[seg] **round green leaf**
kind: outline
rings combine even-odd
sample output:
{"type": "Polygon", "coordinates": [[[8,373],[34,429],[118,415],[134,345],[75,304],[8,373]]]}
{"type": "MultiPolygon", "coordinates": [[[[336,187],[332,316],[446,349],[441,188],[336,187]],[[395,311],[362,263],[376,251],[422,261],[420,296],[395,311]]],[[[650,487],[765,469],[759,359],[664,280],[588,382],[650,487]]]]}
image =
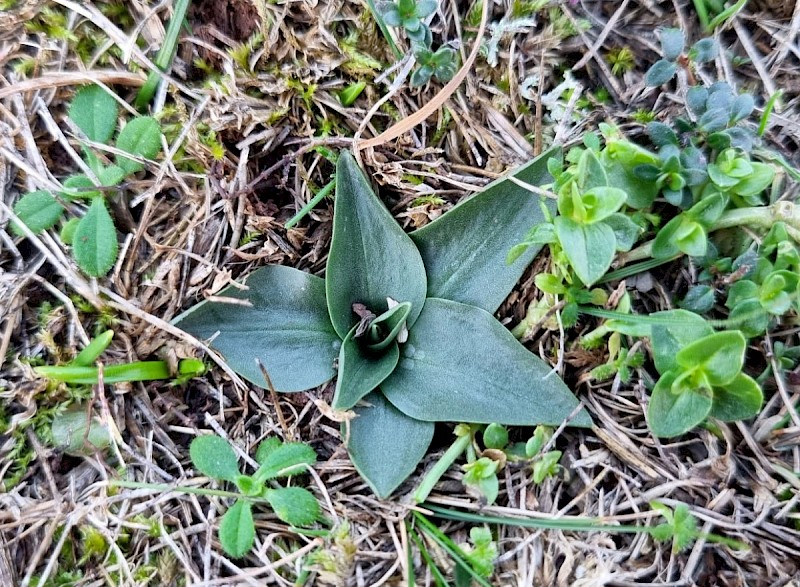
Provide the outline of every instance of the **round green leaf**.
{"type": "MultiPolygon", "coordinates": [[[[386,398],[406,415],[420,420],[532,426],[538,424],[559,425],[578,407],[578,401],[567,387],[548,365],[527,350],[489,313],[479,308],[447,300],[429,298],[403,349],[399,365],[381,386],[386,398]]],[[[580,411],[570,424],[576,426],[591,426],[591,419],[585,411],[580,411]]]]}
{"type": "Polygon", "coordinates": [[[752,417],[760,412],[763,402],[763,393],[757,382],[747,375],[740,373],[730,384],[713,388],[713,405],[710,415],[724,421],[734,421],[752,417]]]}
{"type": "MultiPolygon", "coordinates": [[[[53,226],[61,217],[64,211],[63,206],[51,195],[45,191],[35,191],[23,195],[14,206],[14,212],[25,225],[36,235],[53,226]]],[[[19,226],[15,222],[11,228],[14,233],[20,236],[24,234],[19,226]]]]}
{"type": "Polygon", "coordinates": [[[678,366],[684,369],[701,368],[712,386],[723,386],[732,382],[742,369],[746,347],[746,339],[740,331],[724,331],[708,335],[686,346],[677,353],[676,358],[678,366]]]}
{"type": "Polygon", "coordinates": [[[190,457],[194,466],[205,475],[213,478],[235,482],[240,475],[237,456],[232,448],[226,440],[216,435],[197,436],[190,444],[190,457]]]}
{"type": "Polygon", "coordinates": [[[290,442],[271,448],[267,454],[261,454],[260,467],[253,477],[258,482],[263,482],[274,478],[294,475],[305,472],[316,460],[316,453],[309,445],[299,442],[290,442]]]}
{"type": "Polygon", "coordinates": [[[388,402],[380,392],[376,391],[363,398],[368,405],[355,407],[356,418],[343,425],[342,436],[348,439],[348,451],[355,467],[376,495],[381,498],[386,498],[411,474],[425,454],[433,436],[434,424],[430,422],[424,422],[405,415],[388,402]]]}
{"type": "Polygon", "coordinates": [[[325,301],[325,285],[323,279],[292,268],[279,266],[266,266],[247,276],[245,290],[231,286],[218,293],[219,298],[233,298],[245,301],[244,305],[210,301],[202,302],[175,319],[176,325],[202,340],[214,337],[211,346],[222,354],[232,369],[256,385],[266,389],[267,384],[256,359],[263,364],[276,390],[286,392],[301,391],[323,384],[332,378],[335,372],[333,366],[341,343],[330,321],[325,301]]]}
{"type": "Polygon", "coordinates": [[[321,514],[319,503],[312,493],[302,487],[289,487],[267,491],[266,499],[279,519],[293,526],[308,526],[318,520],[321,514]]]}
{"type": "Polygon", "coordinates": [[[705,393],[688,391],[680,394],[673,393],[671,389],[676,376],[676,372],[672,371],[661,376],[653,390],[648,407],[648,420],[652,433],[659,437],[672,437],[684,434],[702,422],[708,415],[711,409],[712,401],[711,397],[705,393]]]}
{"type": "MultiPolygon", "coordinates": [[[[161,151],[161,131],[158,123],[153,117],[137,117],[128,122],[119,135],[116,142],[116,147],[130,154],[147,159],[153,159],[161,151]]],[[[122,156],[116,156],[116,164],[128,174],[134,173],[144,168],[143,164],[130,158],[122,156]]]]}
{"type": "Polygon", "coordinates": [[[60,231],[59,236],[62,242],[66,245],[73,245],[74,237],[77,227],[80,222],[80,218],[71,218],[65,222],[60,231]]]}
{"type": "Polygon", "coordinates": [[[712,327],[703,318],[692,312],[684,310],[672,310],[651,314],[662,323],[653,325],[651,329],[651,338],[654,360],[657,371],[663,375],[677,367],[676,354],[684,347],[714,332],[712,327]]]}
{"type": "Polygon", "coordinates": [[[674,61],[678,59],[684,50],[685,38],[682,30],[675,28],[667,28],[660,31],[660,38],[664,60],[674,61]]]}
{"type": "Polygon", "coordinates": [[[92,200],[88,211],[80,221],[75,231],[73,242],[73,254],[79,266],[88,274],[95,277],[102,277],[110,270],[117,258],[118,246],[116,230],[103,198],[97,197],[92,200]]]}
{"type": "Polygon", "coordinates": [[[114,97],[101,87],[96,85],[91,85],[78,90],[69,108],[68,116],[90,140],[105,144],[109,143],[117,124],[118,106],[114,97]]]}
{"type": "Polygon", "coordinates": [[[336,200],[333,224],[333,233],[326,273],[326,293],[331,322],[342,340],[359,320],[352,309],[353,303],[361,303],[377,315],[387,309],[387,296],[400,303],[411,302],[411,310],[408,317],[408,327],[412,326],[423,307],[427,285],[425,270],[419,251],[375,194],[366,178],[350,153],[342,152],[337,163],[336,184],[336,200]]]}
{"type": "Polygon", "coordinates": [[[243,500],[237,500],[228,510],[222,518],[219,528],[219,538],[224,551],[233,558],[240,558],[247,554],[253,546],[255,538],[255,527],[250,503],[243,500]]]}
{"type": "Polygon", "coordinates": [[[484,444],[487,448],[496,449],[503,449],[508,444],[509,438],[508,431],[504,426],[494,423],[487,426],[483,433],[483,438],[484,444]]]}
{"type": "Polygon", "coordinates": [[[602,277],[609,268],[613,260],[616,249],[616,239],[613,229],[605,223],[600,223],[581,225],[566,217],[559,215],[554,221],[557,236],[566,256],[578,277],[586,286],[590,286],[602,277]]]}

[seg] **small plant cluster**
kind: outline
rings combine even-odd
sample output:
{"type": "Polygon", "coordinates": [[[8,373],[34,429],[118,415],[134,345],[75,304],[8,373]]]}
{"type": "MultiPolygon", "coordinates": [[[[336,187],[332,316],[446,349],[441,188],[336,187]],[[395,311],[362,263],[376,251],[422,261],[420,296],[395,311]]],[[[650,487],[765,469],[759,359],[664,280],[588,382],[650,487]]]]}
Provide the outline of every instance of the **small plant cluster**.
{"type": "MultiPolygon", "coordinates": [[[[332,407],[345,422],[342,433],[355,466],[377,495],[386,497],[415,469],[432,440],[435,422],[501,423],[507,425],[559,425],[571,415],[570,425],[587,426],[592,422],[567,387],[544,362],[524,348],[492,315],[539,249],[526,250],[511,266],[503,263],[508,247],[525,232],[527,221],[520,209],[536,215],[540,210],[524,189],[507,179],[499,180],[430,224],[408,235],[397,225],[350,154],[342,152],[337,163],[332,242],[324,280],[289,267],[267,266],[248,276],[245,289],[230,287],[220,295],[249,300],[248,305],[204,301],[176,319],[178,326],[201,338],[209,338],[233,369],[253,383],[289,393],[321,385],[337,375],[332,407]],[[480,229],[504,223],[505,231],[480,229]],[[257,365],[259,359],[269,377],[257,365]]],[[[547,178],[546,163],[553,150],[515,172],[526,183],[541,183],[547,178]]],[[[476,464],[474,476],[484,475],[476,464]]]]}
{"type": "MultiPolygon", "coordinates": [[[[139,159],[153,159],[161,151],[161,131],[158,123],[153,117],[137,116],[128,121],[117,135],[113,145],[116,149],[129,155],[117,154],[112,162],[91,148],[85,141],[81,140],[85,164],[90,173],[72,175],[63,181],[64,190],[56,194],[46,191],[35,191],[23,195],[14,206],[14,213],[30,231],[37,234],[55,226],[62,218],[66,210],[81,202],[88,203],[88,208],[82,217],[68,219],[61,228],[60,237],[64,245],[71,245],[74,257],[80,268],[91,276],[100,277],[106,274],[116,262],[118,249],[116,229],[106,203],[106,191],[119,185],[128,177],[144,169],[144,165],[139,159]]],[[[88,141],[111,146],[118,124],[119,109],[115,98],[98,85],[84,87],[77,92],[69,108],[69,117],[88,141]]],[[[12,225],[12,231],[21,236],[25,234],[20,225],[12,225]]]]}
{"type": "MultiPolygon", "coordinates": [[[[650,338],[655,367],[659,374],[648,408],[650,429],[658,436],[677,436],[712,417],[727,422],[757,415],[764,399],[757,381],[742,372],[748,339],[765,334],[775,323],[800,310],[798,288],[800,214],[792,203],[773,200],[768,190],[775,184],[777,158],[759,145],[760,135],[749,121],[755,102],[750,94],[736,94],[727,83],[717,82],[708,87],[691,86],[686,93],[686,115],[675,118],[671,124],[652,120],[645,128],[652,150],[623,137],[615,126],[600,124],[600,135],[590,134],[562,160],[551,157],[548,166],[557,200],[557,215],[543,209],[544,221],[532,227],[525,241],[509,250],[509,263],[530,246],[549,245],[552,269],[534,278],[544,297],[529,308],[527,318],[514,332],[523,337],[532,325],[552,326],[554,310],[565,327],[573,326],[581,312],[612,319],[582,339],[585,346],[598,346],[608,334],[609,362],[592,370],[598,380],[617,375],[624,381],[645,362],[643,354],[625,345],[622,335],[650,338]],[[637,274],[637,265],[609,273],[615,259],[642,261],[640,272],[684,256],[697,268],[697,279],[680,302],[682,309],[645,316],[632,315],[628,293],[615,300],[617,312],[591,309],[609,303],[608,293],[596,284],[637,274]],[[720,322],[718,301],[724,301],[728,317],[720,322]],[[737,228],[746,227],[759,238],[748,238],[746,233],[737,228]]],[[[648,83],[667,83],[683,60],[684,36],[676,29],[661,31],[664,59],[648,72],[648,83]]],[[[684,58],[697,62],[712,58],[715,44],[699,41],[684,58]]]]}
{"type": "Polygon", "coordinates": [[[318,501],[310,491],[301,487],[270,487],[267,482],[300,474],[316,462],[316,452],[307,444],[296,442],[282,443],[278,438],[270,437],[259,444],[255,457],[259,467],[253,475],[246,475],[240,471],[236,454],[227,441],[219,436],[206,435],[195,437],[190,446],[190,457],[194,466],[201,472],[209,477],[234,484],[239,492],[232,506],[227,509],[220,522],[218,534],[223,550],[233,558],[241,558],[251,550],[255,539],[255,527],[252,508],[254,503],[266,502],[279,519],[292,526],[308,526],[320,519],[321,513],[318,501]]]}
{"type": "Polygon", "coordinates": [[[378,4],[379,13],[386,25],[403,29],[411,44],[411,50],[416,60],[419,65],[412,74],[411,81],[411,86],[421,86],[427,83],[432,77],[443,83],[449,81],[455,74],[458,64],[457,52],[452,48],[444,45],[434,51],[432,47],[433,43],[431,30],[423,20],[435,12],[437,7],[437,0],[396,0],[378,4]]]}

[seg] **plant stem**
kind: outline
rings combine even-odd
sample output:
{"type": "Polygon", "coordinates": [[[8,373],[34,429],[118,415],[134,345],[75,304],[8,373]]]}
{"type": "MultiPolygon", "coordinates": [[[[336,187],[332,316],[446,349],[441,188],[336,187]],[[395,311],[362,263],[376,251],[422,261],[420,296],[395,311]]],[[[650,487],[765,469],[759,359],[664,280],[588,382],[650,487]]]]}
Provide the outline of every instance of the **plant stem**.
{"type": "Polygon", "coordinates": [[[748,0],[739,0],[735,4],[722,11],[715,17],[711,21],[706,28],[706,32],[712,32],[719,25],[724,23],[738,13],[744,7],[748,0]]]}
{"type": "Polygon", "coordinates": [[[323,199],[332,192],[335,186],[335,179],[332,179],[312,197],[312,198],[296,215],[286,222],[285,227],[287,230],[292,228],[297,224],[323,199]]]}
{"type": "Polygon", "coordinates": [[[173,16],[169,23],[163,43],[154,61],[159,71],[151,71],[145,83],[137,94],[134,104],[137,110],[143,110],[152,99],[158,85],[162,78],[161,72],[168,70],[176,52],[178,36],[191,0],[176,0],[173,16]]]}
{"type": "MultiPolygon", "coordinates": [[[[162,361],[148,361],[117,365],[110,365],[103,369],[103,383],[112,383],[155,380],[164,379],[170,379],[171,375],[167,363],[162,361]]],[[[97,384],[99,377],[99,369],[95,367],[67,366],[41,366],[34,369],[36,373],[47,378],[74,384],[97,384]]]]}
{"type": "Polygon", "coordinates": [[[150,489],[165,492],[174,492],[239,499],[244,499],[250,501],[264,502],[267,500],[245,496],[239,493],[212,489],[164,484],[157,484],[111,479],[108,486],[135,489],[150,489]]]}
{"type": "Polygon", "coordinates": [[[436,484],[452,465],[461,454],[463,454],[472,441],[472,434],[466,434],[457,438],[454,442],[425,476],[418,488],[415,492],[413,498],[416,503],[420,503],[426,500],[436,484]]]}
{"type": "Polygon", "coordinates": [[[709,24],[709,18],[707,8],[704,0],[692,0],[699,20],[704,30],[708,30],[709,24]]]}

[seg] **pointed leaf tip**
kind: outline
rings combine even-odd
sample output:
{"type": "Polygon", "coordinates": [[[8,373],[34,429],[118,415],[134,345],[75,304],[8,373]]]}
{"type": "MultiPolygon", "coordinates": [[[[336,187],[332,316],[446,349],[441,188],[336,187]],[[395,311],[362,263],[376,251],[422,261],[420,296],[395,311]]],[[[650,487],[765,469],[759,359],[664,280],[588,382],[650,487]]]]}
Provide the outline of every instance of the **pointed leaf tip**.
{"type": "Polygon", "coordinates": [[[361,303],[377,315],[387,309],[387,296],[398,302],[411,302],[411,309],[407,321],[410,328],[424,305],[427,280],[422,259],[415,245],[398,224],[374,192],[367,179],[349,152],[342,152],[337,163],[335,204],[332,240],[326,274],[327,301],[331,322],[342,340],[358,320],[352,309],[353,303],[361,303]]]}

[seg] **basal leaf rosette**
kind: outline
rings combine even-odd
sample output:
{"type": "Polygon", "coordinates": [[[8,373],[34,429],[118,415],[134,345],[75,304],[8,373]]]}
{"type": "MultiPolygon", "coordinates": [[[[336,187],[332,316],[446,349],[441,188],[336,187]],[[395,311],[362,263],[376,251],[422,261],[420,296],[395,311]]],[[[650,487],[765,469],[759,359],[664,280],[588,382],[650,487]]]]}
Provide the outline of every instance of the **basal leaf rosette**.
{"type": "MultiPolygon", "coordinates": [[[[253,272],[245,282],[247,289],[227,288],[216,300],[233,297],[245,303],[202,302],[179,317],[176,324],[199,338],[209,339],[234,370],[258,386],[266,386],[258,362],[264,365],[277,391],[299,391],[321,385],[338,375],[332,405],[336,410],[353,410],[356,415],[343,432],[353,464],[377,495],[385,498],[412,473],[431,443],[435,422],[500,423],[510,425],[559,425],[572,414],[571,426],[589,426],[591,421],[568,388],[543,361],[529,352],[492,315],[508,294],[539,249],[533,246],[509,266],[504,262],[509,249],[528,232],[531,217],[544,221],[539,198],[507,179],[501,179],[420,230],[407,235],[393,219],[350,154],[341,153],[337,166],[333,234],[325,280],[288,267],[268,266],[253,272]]],[[[546,163],[555,148],[513,173],[523,182],[540,186],[548,180],[546,163]]]]}

